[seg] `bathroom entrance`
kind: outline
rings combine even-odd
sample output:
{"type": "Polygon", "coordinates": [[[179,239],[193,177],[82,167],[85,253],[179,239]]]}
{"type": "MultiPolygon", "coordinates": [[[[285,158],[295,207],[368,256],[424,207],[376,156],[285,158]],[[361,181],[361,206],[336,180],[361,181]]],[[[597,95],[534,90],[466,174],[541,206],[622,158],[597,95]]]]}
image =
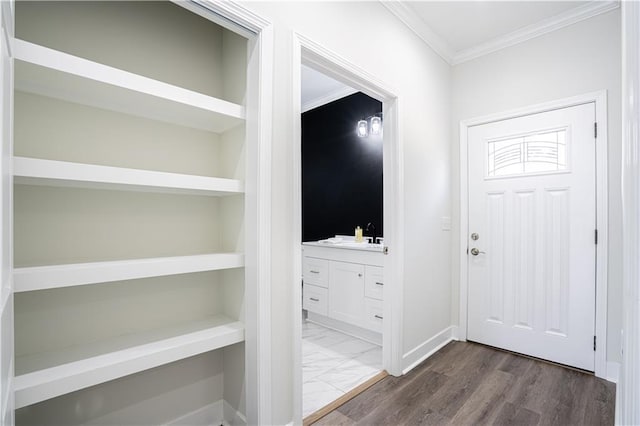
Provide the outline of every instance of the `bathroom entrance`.
{"type": "Polygon", "coordinates": [[[302,240],[302,415],[307,418],[382,372],[382,340],[384,284],[383,239],[383,103],[303,64],[301,78],[301,128],[302,240]]]}
{"type": "Polygon", "coordinates": [[[394,248],[400,248],[395,209],[400,207],[395,133],[395,97],[373,85],[365,72],[343,63],[337,65],[330,54],[301,40],[299,115],[294,129],[300,145],[295,148],[297,172],[299,183],[295,201],[296,213],[294,252],[295,273],[300,287],[294,290],[296,353],[294,378],[299,395],[294,395],[294,401],[305,424],[309,424],[389,374],[401,375],[393,360],[394,332],[401,325],[392,308],[399,295],[400,281],[391,285],[396,269],[394,248]]]}

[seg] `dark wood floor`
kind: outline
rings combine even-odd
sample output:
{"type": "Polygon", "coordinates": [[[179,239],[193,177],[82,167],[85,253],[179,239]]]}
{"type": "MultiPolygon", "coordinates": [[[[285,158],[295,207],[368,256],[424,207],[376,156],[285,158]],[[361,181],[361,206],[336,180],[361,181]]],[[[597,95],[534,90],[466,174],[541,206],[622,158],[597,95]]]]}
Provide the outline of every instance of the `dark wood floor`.
{"type": "Polygon", "coordinates": [[[389,376],[318,421],[313,425],[404,425],[441,424],[464,425],[613,425],[614,418],[615,385],[582,372],[523,357],[477,344],[464,342],[452,342],[406,375],[398,378],[389,376]]]}

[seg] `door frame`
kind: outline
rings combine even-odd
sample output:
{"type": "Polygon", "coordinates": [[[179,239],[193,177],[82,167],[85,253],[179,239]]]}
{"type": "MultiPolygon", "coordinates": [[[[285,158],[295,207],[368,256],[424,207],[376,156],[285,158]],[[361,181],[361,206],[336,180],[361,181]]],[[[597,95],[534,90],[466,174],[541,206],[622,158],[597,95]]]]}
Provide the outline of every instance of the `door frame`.
{"type": "MultiPolygon", "coordinates": [[[[293,172],[293,197],[292,246],[293,250],[292,281],[292,319],[300,318],[302,310],[302,290],[300,285],[302,274],[301,225],[302,221],[301,148],[301,65],[305,64],[382,102],[384,118],[383,149],[383,213],[385,233],[385,245],[390,248],[388,255],[384,256],[384,282],[394,284],[386,286],[383,304],[383,368],[396,377],[402,374],[402,328],[404,221],[404,203],[402,141],[398,122],[399,99],[396,91],[370,73],[301,34],[293,32],[292,36],[293,44],[291,69],[292,75],[293,139],[292,148],[293,172]]],[[[294,424],[302,424],[302,380],[301,321],[294,320],[292,325],[293,343],[293,394],[294,424]]]]}
{"type": "Polygon", "coordinates": [[[607,90],[603,90],[534,105],[461,121],[459,126],[460,160],[460,198],[459,227],[460,231],[459,250],[460,271],[459,320],[458,339],[465,341],[467,337],[468,289],[469,282],[468,255],[469,184],[468,179],[468,131],[471,127],[514,118],[590,103],[595,103],[597,128],[596,151],[596,225],[598,232],[598,243],[596,247],[596,279],[595,334],[597,341],[595,353],[595,376],[603,378],[607,377],[607,364],[606,360],[607,342],[607,275],[608,253],[608,217],[607,158],[608,136],[607,113],[607,90]]]}

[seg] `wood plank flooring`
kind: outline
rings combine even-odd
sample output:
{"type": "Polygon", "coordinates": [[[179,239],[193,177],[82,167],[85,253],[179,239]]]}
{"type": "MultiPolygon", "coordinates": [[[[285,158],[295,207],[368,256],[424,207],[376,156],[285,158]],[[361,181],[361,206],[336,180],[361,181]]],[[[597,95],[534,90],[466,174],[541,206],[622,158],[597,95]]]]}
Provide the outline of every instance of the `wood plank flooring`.
{"type": "Polygon", "coordinates": [[[474,343],[451,342],[405,376],[397,377],[389,376],[317,421],[314,425],[350,426],[355,425],[487,425],[614,425],[615,384],[579,371],[516,355],[474,343]]]}

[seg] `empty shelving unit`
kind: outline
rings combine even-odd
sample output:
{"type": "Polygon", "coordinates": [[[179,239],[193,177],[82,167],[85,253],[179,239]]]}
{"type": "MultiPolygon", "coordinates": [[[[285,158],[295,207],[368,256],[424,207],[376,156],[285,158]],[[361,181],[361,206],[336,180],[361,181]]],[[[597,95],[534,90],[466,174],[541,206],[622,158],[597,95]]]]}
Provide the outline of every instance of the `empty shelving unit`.
{"type": "Polygon", "coordinates": [[[245,211],[256,204],[255,180],[254,165],[246,162],[257,142],[248,138],[247,103],[251,41],[240,31],[233,31],[195,2],[137,1],[32,1],[15,3],[15,38],[11,40],[13,64],[13,151],[10,156],[13,184],[12,204],[13,304],[2,311],[14,318],[14,364],[9,367],[13,391],[10,399],[16,424],[202,424],[246,422],[246,390],[256,384],[246,382],[245,312],[257,310],[246,301],[256,284],[247,269],[257,261],[255,213],[245,211]]]}

